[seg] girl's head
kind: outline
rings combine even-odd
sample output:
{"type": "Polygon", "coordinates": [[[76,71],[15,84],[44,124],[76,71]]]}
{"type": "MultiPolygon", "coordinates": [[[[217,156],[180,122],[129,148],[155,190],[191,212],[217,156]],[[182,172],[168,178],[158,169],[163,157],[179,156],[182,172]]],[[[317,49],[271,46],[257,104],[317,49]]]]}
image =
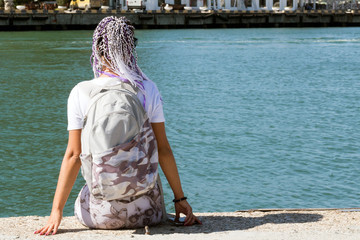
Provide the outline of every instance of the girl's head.
{"type": "Polygon", "coordinates": [[[131,24],[129,20],[124,17],[118,18],[114,16],[110,16],[103,19],[96,28],[93,35],[93,42],[91,60],[95,77],[99,77],[104,70],[107,69],[119,76],[126,79],[135,85],[145,79],[146,77],[137,65],[137,56],[135,48],[134,28],[131,24]]]}

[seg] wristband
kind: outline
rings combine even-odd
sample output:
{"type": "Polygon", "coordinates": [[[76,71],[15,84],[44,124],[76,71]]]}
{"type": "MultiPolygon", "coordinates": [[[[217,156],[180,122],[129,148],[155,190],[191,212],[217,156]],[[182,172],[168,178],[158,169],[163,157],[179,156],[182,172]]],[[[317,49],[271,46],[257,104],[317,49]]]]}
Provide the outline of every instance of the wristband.
{"type": "Polygon", "coordinates": [[[177,199],[173,199],[173,202],[176,203],[187,199],[187,197],[182,197],[184,198],[177,199]]]}

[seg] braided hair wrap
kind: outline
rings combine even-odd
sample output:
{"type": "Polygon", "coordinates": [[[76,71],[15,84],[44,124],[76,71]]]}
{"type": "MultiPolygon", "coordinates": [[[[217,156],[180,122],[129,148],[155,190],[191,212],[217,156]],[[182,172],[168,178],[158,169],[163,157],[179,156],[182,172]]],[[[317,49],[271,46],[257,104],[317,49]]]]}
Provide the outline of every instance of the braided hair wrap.
{"type": "Polygon", "coordinates": [[[134,29],[129,20],[124,17],[118,18],[114,16],[110,16],[105,18],[99,23],[94,32],[93,37],[92,54],[90,59],[95,78],[99,77],[105,68],[107,68],[117,75],[121,79],[130,82],[133,86],[137,86],[144,94],[144,89],[142,81],[148,79],[138,66],[137,63],[137,54],[135,49],[134,36],[134,29]]]}

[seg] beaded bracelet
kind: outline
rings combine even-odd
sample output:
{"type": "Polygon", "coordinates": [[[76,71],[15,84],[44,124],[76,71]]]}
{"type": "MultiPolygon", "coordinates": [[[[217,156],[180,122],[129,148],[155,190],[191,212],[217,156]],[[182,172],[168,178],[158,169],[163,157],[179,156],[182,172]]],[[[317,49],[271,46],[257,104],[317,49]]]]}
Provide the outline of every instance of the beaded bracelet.
{"type": "Polygon", "coordinates": [[[184,198],[177,199],[173,199],[173,202],[176,203],[187,199],[187,197],[182,197],[184,198]]]}

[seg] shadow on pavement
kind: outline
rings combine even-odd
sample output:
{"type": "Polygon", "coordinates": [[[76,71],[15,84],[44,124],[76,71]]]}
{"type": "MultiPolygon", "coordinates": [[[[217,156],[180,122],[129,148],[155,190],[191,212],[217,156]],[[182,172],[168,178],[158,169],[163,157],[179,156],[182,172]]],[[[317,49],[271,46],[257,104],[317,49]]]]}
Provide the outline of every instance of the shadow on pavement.
{"type": "MultiPolygon", "coordinates": [[[[245,230],[269,223],[274,224],[288,224],[301,223],[316,222],[321,220],[323,216],[319,214],[289,213],[280,213],[278,214],[270,214],[263,216],[259,217],[225,216],[205,216],[199,217],[203,224],[202,225],[184,226],[174,226],[169,223],[165,223],[157,226],[150,226],[150,231],[151,235],[157,234],[188,233],[209,233],[226,231],[245,230]]],[[[146,229],[140,228],[135,231],[134,234],[144,234],[146,229]]]]}

